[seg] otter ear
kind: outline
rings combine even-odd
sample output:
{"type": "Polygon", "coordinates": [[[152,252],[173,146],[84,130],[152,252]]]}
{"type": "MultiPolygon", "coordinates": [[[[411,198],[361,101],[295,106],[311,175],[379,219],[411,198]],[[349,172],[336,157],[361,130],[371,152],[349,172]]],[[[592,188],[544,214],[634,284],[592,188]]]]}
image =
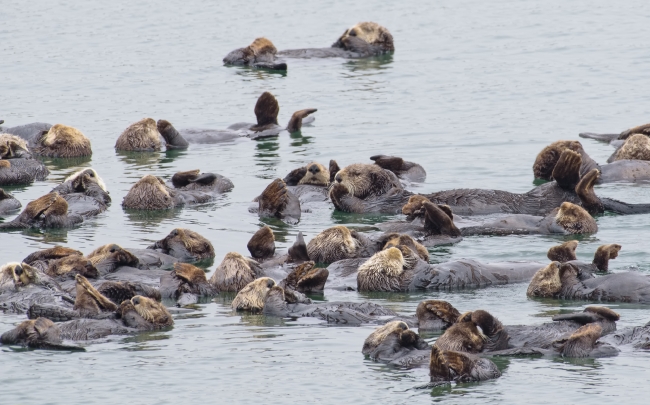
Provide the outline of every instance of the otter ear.
{"type": "Polygon", "coordinates": [[[385,169],[394,172],[401,170],[404,162],[402,158],[398,157],[382,155],[376,155],[369,158],[376,164],[385,169]]]}
{"type": "Polygon", "coordinates": [[[335,181],[335,177],[337,173],[337,172],[341,170],[339,166],[335,160],[330,160],[329,165],[330,178],[329,180],[332,185],[335,181]]]}
{"type": "Polygon", "coordinates": [[[293,245],[289,248],[288,253],[290,259],[294,262],[308,261],[310,260],[307,251],[307,246],[304,239],[302,232],[299,232],[293,245]]]}
{"type": "Polygon", "coordinates": [[[292,171],[283,179],[288,186],[294,186],[298,185],[298,184],[307,173],[307,169],[306,167],[302,167],[300,168],[292,170],[292,171]]]}

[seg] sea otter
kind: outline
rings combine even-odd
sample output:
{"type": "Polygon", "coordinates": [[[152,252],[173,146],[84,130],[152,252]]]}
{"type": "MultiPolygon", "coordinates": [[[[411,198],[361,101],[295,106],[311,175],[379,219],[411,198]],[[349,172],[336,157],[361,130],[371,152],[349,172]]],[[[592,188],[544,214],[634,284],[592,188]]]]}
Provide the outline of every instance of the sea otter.
{"type": "Polygon", "coordinates": [[[26,141],[17,136],[13,135],[0,133],[0,186],[21,185],[29,184],[35,181],[45,180],[49,174],[49,171],[41,161],[32,158],[32,154],[28,151],[28,147],[26,141]]]}
{"type": "Polygon", "coordinates": [[[405,161],[400,157],[381,155],[376,155],[369,158],[381,167],[394,173],[399,179],[414,182],[423,182],[426,178],[426,172],[422,166],[416,163],[405,161]]]}
{"type": "Polygon", "coordinates": [[[162,143],[160,139],[161,135],[157,128],[156,121],[151,118],[145,118],[128,126],[118,138],[115,145],[115,149],[119,151],[160,151],[161,149],[162,143]]]}
{"type": "Polygon", "coordinates": [[[642,134],[650,137],[650,124],[645,124],[639,126],[628,129],[618,134],[605,134],[589,133],[587,132],[578,134],[580,137],[585,138],[593,139],[601,141],[610,142],[616,140],[623,140],[628,139],[631,135],[638,134],[642,134]]]}
{"type": "Polygon", "coordinates": [[[257,38],[247,47],[234,50],[224,57],[223,61],[225,65],[236,65],[275,70],[287,70],[287,64],[277,57],[291,58],[323,58],[330,57],[353,58],[362,58],[394,52],[393,37],[387,29],[375,22],[361,22],[346,30],[330,48],[315,48],[288,50],[278,52],[276,48],[271,41],[263,37],[257,38]]]}
{"type": "Polygon", "coordinates": [[[314,120],[314,116],[309,116],[318,110],[312,108],[304,109],[294,112],[286,127],[278,125],[279,104],[276,98],[269,92],[264,92],[257,100],[254,110],[256,117],[256,124],[246,123],[236,123],[223,130],[189,128],[177,131],[170,122],[165,120],[159,120],[157,124],[158,132],[165,138],[167,149],[185,149],[191,144],[211,144],[229,141],[246,136],[251,139],[260,139],[278,135],[285,130],[290,133],[294,133],[300,131],[303,125],[311,124],[314,120]]]}
{"type": "Polygon", "coordinates": [[[27,204],[24,210],[15,218],[8,222],[0,224],[0,229],[55,228],[70,228],[83,222],[83,218],[77,214],[68,214],[68,202],[56,192],[52,192],[27,204]]]}
{"type": "Polygon", "coordinates": [[[193,262],[208,259],[213,259],[215,255],[214,249],[211,243],[203,236],[191,230],[182,228],[176,228],[169,233],[166,237],[154,243],[149,249],[155,250],[174,257],[184,262],[193,262]]]}
{"type": "Polygon", "coordinates": [[[290,191],[285,181],[278,178],[269,184],[259,196],[255,198],[249,207],[249,212],[256,213],[261,217],[274,217],[290,224],[294,224],[300,221],[302,211],[300,201],[297,196],[290,191]]]}
{"type": "Polygon", "coordinates": [[[87,218],[95,216],[105,211],[111,203],[111,198],[103,181],[94,169],[89,168],[80,170],[66,178],[63,183],[53,189],[52,192],[56,192],[64,198],[68,204],[68,213],[82,216],[83,218],[87,218]]]}
{"type": "Polygon", "coordinates": [[[44,303],[58,305],[64,301],[71,302],[75,302],[73,298],[63,290],[58,282],[43,272],[25,263],[20,263],[14,262],[3,265],[0,269],[0,308],[3,312],[25,313],[33,303],[44,303]]]}
{"type": "Polygon", "coordinates": [[[0,129],[0,131],[20,137],[26,141],[30,152],[35,155],[54,158],[88,157],[92,155],[92,151],[90,141],[82,132],[75,128],[61,124],[52,125],[43,123],[33,123],[17,127],[0,129]]]}
{"type": "Polygon", "coordinates": [[[22,262],[38,269],[42,271],[49,276],[60,282],[65,280],[74,279],[78,273],[85,277],[95,279],[101,277],[97,269],[89,259],[85,258],[82,252],[69,248],[58,246],[54,246],[56,247],[37,251],[27,256],[22,262]]]}
{"type": "Polygon", "coordinates": [[[328,191],[328,187],[332,179],[331,172],[321,164],[316,162],[311,162],[305,166],[292,170],[283,180],[287,186],[288,191],[295,195],[299,199],[301,206],[312,203],[329,202],[328,191]]]}
{"type": "Polygon", "coordinates": [[[640,143],[643,147],[637,147],[636,141],[631,141],[619,158],[614,158],[621,149],[618,149],[605,165],[600,165],[593,160],[584,150],[579,141],[557,141],[544,148],[537,156],[533,167],[533,171],[535,178],[547,180],[552,180],[552,171],[562,152],[566,149],[572,150],[580,154],[582,159],[582,163],[580,171],[582,177],[594,168],[600,169],[601,173],[597,181],[598,184],[616,182],[641,182],[650,181],[650,162],[646,162],[650,157],[643,159],[643,151],[647,140],[647,136],[639,135],[643,138],[640,143]],[[644,160],[631,160],[640,158],[644,160]]]}
{"type": "MultiPolygon", "coordinates": [[[[645,174],[642,170],[647,167],[645,162],[650,161],[650,138],[645,134],[633,134],[623,142],[608,159],[607,162],[611,164],[617,162],[629,160],[634,161],[635,167],[639,166],[635,174],[640,177],[640,180],[647,180],[645,174]]],[[[632,162],[628,162],[628,166],[632,165],[632,162]]]]}
{"type": "Polygon", "coordinates": [[[176,173],[172,179],[171,187],[160,178],[152,175],[145,175],[135,184],[131,188],[123,200],[122,205],[124,209],[154,210],[169,209],[187,204],[203,203],[211,200],[223,193],[231,190],[234,186],[230,180],[218,174],[208,173],[201,175],[196,171],[176,173]],[[184,178],[183,182],[177,176],[184,178]],[[179,185],[174,187],[174,182],[179,185]],[[187,185],[181,185],[187,182],[187,185]]]}
{"type": "Polygon", "coordinates": [[[160,290],[162,297],[176,299],[179,305],[185,305],[197,302],[199,297],[212,297],[218,295],[218,289],[208,282],[204,270],[187,263],[176,263],[172,271],[161,277],[160,282],[160,290]]]}
{"type": "Polygon", "coordinates": [[[644,303],[650,303],[650,277],[641,273],[629,271],[609,274],[604,276],[595,276],[591,273],[584,274],[578,266],[569,262],[565,263],[553,262],[536,273],[529,285],[527,292],[528,297],[548,297],[594,301],[644,303]]]}
{"type": "Polygon", "coordinates": [[[0,335],[0,343],[4,345],[15,345],[27,347],[34,349],[61,350],[72,351],[85,351],[84,348],[72,345],[65,344],[61,338],[61,333],[58,325],[46,318],[38,318],[34,320],[27,320],[22,322],[15,328],[0,335]]]}
{"type": "Polygon", "coordinates": [[[14,213],[20,209],[22,205],[13,195],[0,188],[0,218],[10,214],[14,213]]]}
{"type": "Polygon", "coordinates": [[[551,248],[547,253],[549,260],[564,263],[568,262],[580,269],[580,275],[591,277],[591,273],[608,272],[608,268],[609,260],[616,258],[622,247],[618,244],[608,244],[599,246],[596,251],[593,259],[591,263],[587,263],[577,260],[575,253],[579,241],[572,240],[551,248]]]}
{"type": "Polygon", "coordinates": [[[221,263],[217,267],[208,281],[217,291],[223,291],[238,292],[263,274],[261,267],[256,261],[246,258],[240,254],[235,252],[228,252],[225,256],[221,263]]]}

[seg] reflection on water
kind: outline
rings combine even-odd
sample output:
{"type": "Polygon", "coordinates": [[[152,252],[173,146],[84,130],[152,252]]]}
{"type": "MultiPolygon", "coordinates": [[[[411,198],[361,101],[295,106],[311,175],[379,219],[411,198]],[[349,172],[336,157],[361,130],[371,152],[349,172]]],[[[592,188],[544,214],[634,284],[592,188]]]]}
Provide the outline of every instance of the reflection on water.
{"type": "MultiPolygon", "coordinates": [[[[308,145],[312,143],[311,141],[312,137],[308,136],[303,136],[301,131],[296,131],[298,132],[291,133],[290,136],[291,141],[290,146],[294,147],[298,147],[308,145]]],[[[302,153],[306,151],[306,149],[299,149],[301,150],[297,150],[293,151],[294,154],[302,153]]]]}
{"type": "Polygon", "coordinates": [[[369,58],[356,59],[352,59],[343,64],[343,66],[352,72],[363,71],[379,71],[390,68],[389,64],[393,62],[393,54],[385,54],[369,58]]]}
{"type": "Polygon", "coordinates": [[[131,224],[142,230],[147,230],[150,226],[159,224],[164,221],[178,218],[182,211],[182,208],[175,208],[163,210],[140,210],[123,208],[124,213],[131,224]]]}
{"type": "Polygon", "coordinates": [[[280,147],[277,136],[272,138],[263,138],[263,140],[257,141],[255,146],[256,152],[254,155],[255,164],[262,168],[262,173],[256,177],[266,179],[273,179],[279,176],[276,169],[280,162],[280,159],[278,151],[280,147]]]}
{"type": "Polygon", "coordinates": [[[280,77],[287,77],[287,70],[275,70],[260,68],[256,68],[248,66],[237,66],[227,65],[223,66],[228,69],[234,69],[236,75],[241,77],[243,81],[247,81],[266,80],[273,78],[280,77]]]}
{"type": "Polygon", "coordinates": [[[57,228],[44,230],[37,228],[27,228],[29,229],[13,230],[8,230],[0,229],[0,235],[6,235],[2,237],[8,237],[8,235],[22,235],[31,240],[47,244],[64,244],[68,242],[67,238],[69,229],[61,228],[57,228]]]}
{"type": "Polygon", "coordinates": [[[86,157],[64,158],[39,158],[41,159],[53,175],[59,170],[64,170],[69,168],[86,167],[91,167],[90,163],[92,159],[91,155],[86,157]]]}
{"type": "MultiPolygon", "coordinates": [[[[123,151],[116,151],[116,154],[119,160],[125,164],[133,169],[139,169],[146,168],[150,170],[148,171],[153,171],[153,166],[161,161],[161,152],[145,152],[123,151]]],[[[154,173],[147,173],[145,171],[139,173],[150,174],[156,174],[154,173]]]]}

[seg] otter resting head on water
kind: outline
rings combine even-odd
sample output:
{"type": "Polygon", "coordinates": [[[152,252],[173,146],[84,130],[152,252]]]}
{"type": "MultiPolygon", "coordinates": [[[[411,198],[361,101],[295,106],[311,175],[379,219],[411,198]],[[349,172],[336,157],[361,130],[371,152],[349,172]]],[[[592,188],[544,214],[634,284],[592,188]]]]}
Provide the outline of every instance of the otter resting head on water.
{"type": "Polygon", "coordinates": [[[157,128],[157,124],[155,120],[151,118],[145,118],[132,124],[124,130],[117,140],[114,148],[119,151],[160,151],[162,144],[160,140],[161,136],[157,128]]]}
{"type": "Polygon", "coordinates": [[[215,257],[214,249],[211,243],[205,238],[196,232],[182,228],[176,228],[169,233],[165,238],[158,241],[148,248],[170,255],[182,261],[198,261],[215,257]]]}
{"type": "Polygon", "coordinates": [[[84,135],[78,129],[60,124],[56,124],[49,129],[49,131],[44,131],[43,135],[37,140],[32,150],[37,155],[58,158],[84,157],[92,155],[90,140],[84,135]]]}

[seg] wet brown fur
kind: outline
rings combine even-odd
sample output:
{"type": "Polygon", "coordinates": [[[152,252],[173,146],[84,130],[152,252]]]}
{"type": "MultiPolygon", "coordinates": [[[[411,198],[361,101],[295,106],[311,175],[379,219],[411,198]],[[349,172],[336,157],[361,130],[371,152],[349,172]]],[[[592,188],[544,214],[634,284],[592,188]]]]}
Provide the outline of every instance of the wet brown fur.
{"type": "Polygon", "coordinates": [[[474,322],[470,321],[463,321],[455,324],[448,328],[436,341],[433,345],[440,349],[445,350],[450,350],[471,353],[478,353],[482,351],[487,340],[487,337],[479,330],[474,322]]]}
{"type": "MultiPolygon", "coordinates": [[[[270,92],[264,92],[258,99],[255,106],[254,111],[257,118],[257,126],[250,128],[254,130],[270,125],[278,125],[277,117],[279,113],[279,104],[276,98],[270,92]]],[[[263,44],[260,49],[268,49],[268,44],[263,44]]],[[[256,41],[260,40],[259,37],[256,41]]],[[[270,45],[270,41],[266,40],[269,43],[270,45]]]]}
{"type": "Polygon", "coordinates": [[[161,149],[160,133],[158,131],[156,122],[151,118],[145,118],[132,124],[124,130],[124,132],[119,136],[115,146],[116,150],[131,151],[160,151],[161,149]]]}
{"type": "Polygon", "coordinates": [[[562,287],[562,281],[560,275],[560,262],[554,261],[545,267],[537,271],[533,277],[527,289],[527,296],[532,297],[552,297],[558,293],[562,287]]]}
{"type": "Polygon", "coordinates": [[[597,224],[593,217],[583,208],[575,204],[563,201],[555,218],[556,223],[562,227],[569,234],[574,234],[593,233],[597,232],[598,228],[597,224]]]}
{"type": "Polygon", "coordinates": [[[448,327],[454,324],[460,316],[459,311],[448,302],[440,300],[427,300],[419,303],[415,313],[417,318],[422,324],[422,321],[430,318],[436,318],[441,320],[446,323],[448,327]]]}
{"type": "Polygon", "coordinates": [[[253,258],[263,260],[272,257],[274,254],[276,249],[274,235],[270,227],[264,226],[257,231],[251,238],[247,245],[247,247],[253,258]]]}
{"type": "Polygon", "coordinates": [[[261,272],[258,265],[251,260],[247,259],[240,254],[235,252],[229,252],[226,255],[218,267],[217,267],[208,282],[221,291],[227,291],[236,292],[242,289],[254,280],[261,272]]]}
{"type": "Polygon", "coordinates": [[[335,177],[335,181],[339,184],[343,185],[350,195],[363,199],[373,196],[380,196],[387,192],[392,188],[396,186],[390,172],[374,164],[353,164],[347,166],[338,172],[335,177]]]}
{"type": "Polygon", "coordinates": [[[329,271],[324,268],[315,268],[315,264],[312,260],[299,265],[288,274],[284,281],[284,287],[303,293],[323,290],[325,283],[329,275],[329,271]]]}
{"type": "Polygon", "coordinates": [[[261,311],[264,307],[264,303],[266,296],[272,287],[276,285],[274,280],[268,277],[263,277],[249,283],[241,289],[231,304],[232,308],[236,310],[244,310],[261,311]]]}
{"type": "Polygon", "coordinates": [[[353,36],[366,42],[367,44],[377,46],[381,48],[383,52],[391,52],[395,51],[393,38],[391,34],[385,27],[373,22],[361,22],[346,30],[334,44],[333,46],[340,47],[348,49],[347,44],[349,37],[353,36]]]}
{"type": "Polygon", "coordinates": [[[74,309],[87,314],[99,314],[100,312],[107,311],[111,312],[117,310],[117,306],[111,301],[100,293],[90,284],[86,278],[81,275],[77,274],[75,278],[76,282],[76,297],[74,307],[74,309]]]}
{"type": "Polygon", "coordinates": [[[630,136],[625,142],[622,147],[618,150],[614,159],[615,161],[624,159],[637,160],[650,160],[650,140],[647,135],[637,133],[630,136]]]}
{"type": "Polygon", "coordinates": [[[577,260],[575,252],[578,245],[578,241],[572,240],[563,243],[560,245],[551,247],[548,251],[547,254],[548,259],[552,261],[557,261],[563,263],[568,261],[577,260]]]}
{"type": "Polygon", "coordinates": [[[603,245],[597,248],[597,250],[594,256],[593,262],[599,270],[604,271],[608,271],[608,266],[609,260],[616,258],[622,246],[618,244],[606,244],[608,245],[603,245]]]}
{"type": "Polygon", "coordinates": [[[568,339],[556,342],[554,345],[559,349],[561,354],[566,357],[587,357],[597,341],[601,336],[602,332],[602,327],[596,323],[589,323],[578,328],[568,339]]]}
{"type": "Polygon", "coordinates": [[[66,158],[92,156],[92,151],[90,141],[85,135],[75,128],[60,124],[56,124],[51,127],[47,133],[42,136],[37,145],[33,150],[35,154],[48,157],[66,158]]]}
{"type": "Polygon", "coordinates": [[[418,254],[421,259],[427,262],[429,261],[429,254],[427,248],[425,247],[410,236],[405,234],[391,233],[393,234],[386,235],[384,244],[382,250],[390,247],[396,247],[400,245],[406,246],[418,254]]]}
{"type": "Polygon", "coordinates": [[[281,179],[277,179],[267,186],[258,199],[259,207],[259,211],[261,215],[271,215],[279,218],[289,202],[289,197],[288,195],[289,191],[285,182],[281,179]]]}
{"type": "Polygon", "coordinates": [[[174,322],[172,316],[163,304],[153,299],[138,295],[130,299],[130,301],[138,314],[147,321],[159,327],[171,326],[174,322]]]}
{"type": "Polygon", "coordinates": [[[535,178],[544,179],[549,181],[553,179],[552,174],[555,167],[559,160],[561,155],[564,150],[570,150],[576,152],[580,151],[582,149],[582,145],[577,141],[563,140],[565,141],[557,141],[545,147],[537,156],[533,166],[533,170],[535,178]]]}
{"type": "Polygon", "coordinates": [[[351,231],[345,226],[339,225],[327,229],[321,232],[308,242],[307,248],[308,254],[310,259],[316,262],[329,263],[344,259],[357,257],[357,253],[359,248],[359,242],[352,235],[351,231]]]}
{"type": "Polygon", "coordinates": [[[215,252],[211,243],[203,236],[191,230],[182,228],[176,228],[170,232],[170,234],[163,240],[163,244],[168,247],[176,241],[179,241],[192,256],[196,260],[201,260],[215,257],[215,252]]]}
{"type": "Polygon", "coordinates": [[[154,210],[169,209],[174,207],[174,200],[170,193],[171,190],[166,186],[162,180],[152,175],[145,175],[135,184],[131,188],[123,200],[122,205],[125,208],[133,209],[154,210]]]}
{"type": "Polygon", "coordinates": [[[385,341],[387,337],[394,334],[400,337],[404,332],[409,330],[408,326],[405,322],[401,321],[393,321],[387,323],[384,325],[379,327],[374,331],[365,339],[362,350],[363,354],[367,354],[371,351],[377,348],[381,343],[385,341]]]}

